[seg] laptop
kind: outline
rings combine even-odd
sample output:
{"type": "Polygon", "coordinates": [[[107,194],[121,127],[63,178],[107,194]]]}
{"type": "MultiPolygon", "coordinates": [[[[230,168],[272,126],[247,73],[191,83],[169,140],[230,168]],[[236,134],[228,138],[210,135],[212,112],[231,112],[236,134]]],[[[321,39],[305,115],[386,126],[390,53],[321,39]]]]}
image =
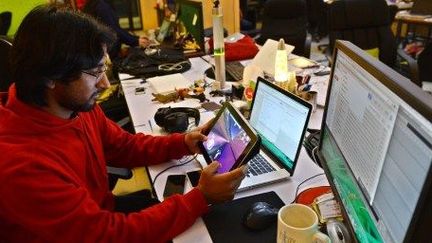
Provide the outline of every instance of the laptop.
{"type": "Polygon", "coordinates": [[[414,0],[413,5],[410,11],[410,14],[415,15],[432,15],[432,1],[430,0],[414,0]]]}
{"type": "Polygon", "coordinates": [[[240,191],[288,179],[294,172],[297,162],[310,116],[312,108],[311,104],[271,83],[259,76],[256,86],[252,104],[249,122],[261,138],[261,148],[259,153],[252,159],[248,162],[249,168],[247,175],[241,184],[238,190],[240,191]]]}

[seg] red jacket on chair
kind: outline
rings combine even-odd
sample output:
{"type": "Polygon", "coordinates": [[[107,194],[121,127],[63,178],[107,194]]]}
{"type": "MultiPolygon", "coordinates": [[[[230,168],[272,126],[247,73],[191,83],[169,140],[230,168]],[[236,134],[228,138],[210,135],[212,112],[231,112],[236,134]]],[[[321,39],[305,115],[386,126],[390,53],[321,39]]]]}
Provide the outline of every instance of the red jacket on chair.
{"type": "MultiPolygon", "coordinates": [[[[244,37],[233,43],[229,43],[225,42],[225,60],[228,61],[244,60],[248,59],[252,59],[257,54],[259,50],[255,43],[254,39],[249,36],[245,35],[244,37]]],[[[212,37],[209,41],[210,51],[213,52],[213,39],[212,37]]]]}

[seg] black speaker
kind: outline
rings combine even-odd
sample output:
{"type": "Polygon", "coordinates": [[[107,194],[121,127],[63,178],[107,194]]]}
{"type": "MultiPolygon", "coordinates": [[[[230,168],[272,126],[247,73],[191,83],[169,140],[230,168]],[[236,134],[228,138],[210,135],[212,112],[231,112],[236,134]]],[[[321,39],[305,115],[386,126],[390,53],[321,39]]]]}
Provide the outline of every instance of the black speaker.
{"type": "Polygon", "coordinates": [[[176,108],[167,107],[163,108],[159,108],[156,113],[154,117],[157,125],[163,128],[170,133],[178,132],[182,132],[186,131],[189,125],[189,117],[193,117],[195,120],[195,125],[198,126],[200,119],[200,114],[198,110],[194,108],[180,107],[176,108]]]}

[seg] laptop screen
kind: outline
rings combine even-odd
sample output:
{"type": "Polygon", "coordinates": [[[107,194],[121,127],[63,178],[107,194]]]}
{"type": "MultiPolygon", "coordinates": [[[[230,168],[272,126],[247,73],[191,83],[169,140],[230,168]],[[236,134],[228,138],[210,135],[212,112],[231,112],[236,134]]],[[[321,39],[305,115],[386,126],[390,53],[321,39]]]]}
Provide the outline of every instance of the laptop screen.
{"type": "Polygon", "coordinates": [[[260,136],[262,141],[262,148],[273,157],[286,169],[292,174],[299,154],[303,138],[308,122],[311,110],[311,105],[305,101],[292,94],[259,77],[257,84],[251,110],[250,123],[260,136]]]}

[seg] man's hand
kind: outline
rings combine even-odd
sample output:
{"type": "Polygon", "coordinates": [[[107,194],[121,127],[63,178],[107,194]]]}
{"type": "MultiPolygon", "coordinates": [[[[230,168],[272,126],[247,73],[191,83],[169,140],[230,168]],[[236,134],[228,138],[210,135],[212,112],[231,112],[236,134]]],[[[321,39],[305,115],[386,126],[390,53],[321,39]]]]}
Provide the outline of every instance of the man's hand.
{"type": "Polygon", "coordinates": [[[206,133],[207,129],[208,130],[211,123],[211,120],[205,124],[194,129],[190,132],[185,135],[185,142],[187,146],[192,153],[201,153],[201,152],[198,146],[198,142],[207,140],[207,137],[202,133],[206,133]]]}
{"type": "Polygon", "coordinates": [[[141,36],[139,38],[139,46],[144,48],[148,46],[150,43],[149,39],[147,37],[141,36]]]}
{"type": "Polygon", "coordinates": [[[185,136],[185,143],[190,151],[190,152],[195,153],[199,153],[201,152],[198,145],[198,142],[204,141],[208,140],[206,139],[208,138],[199,131],[194,131],[187,133],[185,136]]]}
{"type": "Polygon", "coordinates": [[[222,174],[217,174],[217,170],[221,164],[215,161],[208,166],[203,169],[197,188],[202,191],[206,199],[209,204],[220,203],[225,201],[232,200],[237,189],[240,185],[247,172],[247,165],[244,165],[232,171],[222,174]]]}

